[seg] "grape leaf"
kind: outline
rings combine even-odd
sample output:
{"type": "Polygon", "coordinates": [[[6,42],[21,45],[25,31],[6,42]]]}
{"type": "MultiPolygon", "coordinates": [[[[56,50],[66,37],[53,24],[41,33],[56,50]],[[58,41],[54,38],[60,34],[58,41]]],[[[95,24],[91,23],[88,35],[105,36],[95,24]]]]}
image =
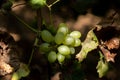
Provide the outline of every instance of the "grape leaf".
{"type": "Polygon", "coordinates": [[[29,67],[25,64],[21,63],[20,66],[20,67],[17,71],[13,73],[12,80],[19,80],[23,77],[25,77],[29,75],[30,71],[28,68],[29,67]]]}
{"type": "Polygon", "coordinates": [[[76,58],[80,61],[78,62],[82,62],[86,57],[88,53],[89,52],[97,48],[98,44],[98,40],[96,36],[93,31],[93,29],[89,31],[86,38],[84,42],[82,42],[82,48],[78,54],[77,53],[76,58]]]}
{"type": "Polygon", "coordinates": [[[103,56],[101,52],[100,55],[100,61],[98,61],[98,64],[96,68],[100,78],[104,76],[104,74],[105,76],[109,68],[108,63],[103,61],[103,56]]]}
{"type": "Polygon", "coordinates": [[[16,73],[18,72],[14,72],[12,76],[11,80],[19,80],[20,79],[18,74],[16,73]]]}

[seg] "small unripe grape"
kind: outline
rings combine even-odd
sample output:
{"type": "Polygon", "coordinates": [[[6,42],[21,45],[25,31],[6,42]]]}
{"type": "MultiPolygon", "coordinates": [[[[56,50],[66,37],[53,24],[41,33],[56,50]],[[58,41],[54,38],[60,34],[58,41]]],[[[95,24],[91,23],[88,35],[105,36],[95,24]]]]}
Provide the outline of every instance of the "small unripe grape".
{"type": "Polygon", "coordinates": [[[51,63],[55,62],[57,58],[56,52],[55,51],[51,51],[48,55],[48,61],[51,63]]]}
{"type": "Polygon", "coordinates": [[[65,58],[65,56],[59,53],[57,53],[57,59],[59,63],[60,63],[64,62],[65,58]]]}
{"type": "Polygon", "coordinates": [[[70,48],[70,52],[71,54],[75,54],[75,48],[73,47],[68,47],[70,48]]]}
{"type": "Polygon", "coordinates": [[[55,40],[56,44],[61,44],[64,40],[65,37],[63,33],[59,32],[55,35],[55,40]]]}
{"type": "Polygon", "coordinates": [[[71,36],[75,38],[80,38],[81,37],[81,33],[78,31],[73,31],[70,33],[70,37],[71,36]]]}
{"type": "Polygon", "coordinates": [[[68,26],[67,28],[66,24],[62,23],[59,25],[58,31],[56,32],[61,32],[65,35],[67,35],[67,34],[69,31],[68,26]]]}
{"type": "Polygon", "coordinates": [[[63,44],[68,45],[74,45],[75,41],[75,40],[72,36],[68,35],[67,35],[64,40],[63,44]]]}
{"type": "Polygon", "coordinates": [[[63,55],[69,55],[70,53],[70,48],[68,46],[64,45],[60,45],[58,48],[58,52],[63,55]]]}
{"type": "Polygon", "coordinates": [[[65,58],[67,59],[71,59],[71,55],[66,55],[65,58]]]}
{"type": "Polygon", "coordinates": [[[47,30],[43,30],[42,32],[41,30],[41,34],[42,40],[49,43],[49,42],[53,42],[54,40],[54,38],[52,34],[47,30]]]}
{"type": "Polygon", "coordinates": [[[77,38],[75,38],[75,42],[74,47],[77,47],[81,45],[81,40],[77,38]]]}
{"type": "Polygon", "coordinates": [[[30,0],[30,5],[35,9],[37,9],[41,7],[46,5],[46,0],[30,0]]]}
{"type": "Polygon", "coordinates": [[[50,44],[48,43],[43,43],[39,46],[39,50],[43,52],[49,52],[50,50],[50,44]]]}

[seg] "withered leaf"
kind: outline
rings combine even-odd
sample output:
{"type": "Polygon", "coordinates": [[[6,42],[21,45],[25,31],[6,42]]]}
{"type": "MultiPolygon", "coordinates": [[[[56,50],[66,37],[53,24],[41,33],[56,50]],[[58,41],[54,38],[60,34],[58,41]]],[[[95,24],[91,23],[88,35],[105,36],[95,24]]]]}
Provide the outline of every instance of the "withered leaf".
{"type": "Polygon", "coordinates": [[[88,53],[89,52],[97,48],[98,44],[98,41],[96,36],[93,31],[93,29],[89,31],[86,38],[84,42],[82,42],[82,48],[78,54],[77,53],[76,57],[79,61],[79,62],[83,61],[86,57],[88,53]]]}
{"type": "Polygon", "coordinates": [[[106,49],[102,46],[99,46],[104,55],[107,62],[108,62],[110,61],[115,62],[114,59],[116,55],[115,53],[110,53],[110,51],[106,49]]]}
{"type": "Polygon", "coordinates": [[[109,50],[112,49],[118,49],[120,44],[120,42],[119,38],[115,37],[111,39],[110,40],[105,42],[105,43],[109,50]]]}

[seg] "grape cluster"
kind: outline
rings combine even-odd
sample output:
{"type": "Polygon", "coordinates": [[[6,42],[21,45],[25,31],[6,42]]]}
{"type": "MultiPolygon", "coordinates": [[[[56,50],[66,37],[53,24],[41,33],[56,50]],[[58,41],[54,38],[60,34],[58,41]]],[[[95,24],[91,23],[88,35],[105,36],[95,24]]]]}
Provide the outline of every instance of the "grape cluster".
{"type": "Polygon", "coordinates": [[[70,31],[68,27],[65,25],[67,24],[61,23],[59,26],[55,35],[52,35],[52,34],[49,30],[45,29],[41,31],[41,37],[44,42],[41,44],[39,48],[41,52],[46,53],[47,53],[48,61],[51,63],[53,63],[57,60],[60,64],[64,62],[65,58],[66,58],[71,55],[75,53],[75,47],[77,47],[81,45],[81,39],[80,41],[81,33],[78,31],[70,31]]]}

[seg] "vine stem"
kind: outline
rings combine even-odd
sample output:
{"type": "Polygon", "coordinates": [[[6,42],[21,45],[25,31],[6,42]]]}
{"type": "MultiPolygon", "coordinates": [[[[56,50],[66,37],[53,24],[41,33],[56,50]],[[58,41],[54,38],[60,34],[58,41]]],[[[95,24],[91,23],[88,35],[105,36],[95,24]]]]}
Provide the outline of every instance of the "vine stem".
{"type": "Polygon", "coordinates": [[[12,13],[10,14],[13,15],[15,18],[16,16],[16,19],[20,21],[22,23],[28,28],[34,32],[37,32],[35,33],[39,32],[39,31],[33,28],[26,23],[16,15],[12,13]]]}
{"type": "Polygon", "coordinates": [[[60,1],[61,0],[56,0],[56,1],[49,5],[47,3],[46,6],[48,7],[50,15],[50,22],[52,26],[53,24],[52,15],[51,8],[53,5],[60,1]]]}
{"type": "Polygon", "coordinates": [[[29,66],[32,60],[34,52],[36,48],[35,48],[39,40],[36,36],[34,43],[34,46],[33,46],[31,54],[28,62],[28,66],[29,66]]]}
{"type": "Polygon", "coordinates": [[[56,1],[49,5],[47,6],[51,8],[53,5],[60,1],[61,0],[56,0],[56,1]]]}
{"type": "MultiPolygon", "coordinates": [[[[38,42],[42,42],[38,39],[39,33],[39,32],[38,33],[36,39],[35,37],[34,45],[32,49],[32,50],[28,63],[28,65],[29,67],[32,60],[34,53],[35,50],[38,45],[38,42]]],[[[37,10],[37,14],[38,18],[37,17],[38,22],[37,27],[38,25],[38,31],[39,31],[42,31],[41,30],[42,22],[41,9],[41,8],[37,10]]]]}

